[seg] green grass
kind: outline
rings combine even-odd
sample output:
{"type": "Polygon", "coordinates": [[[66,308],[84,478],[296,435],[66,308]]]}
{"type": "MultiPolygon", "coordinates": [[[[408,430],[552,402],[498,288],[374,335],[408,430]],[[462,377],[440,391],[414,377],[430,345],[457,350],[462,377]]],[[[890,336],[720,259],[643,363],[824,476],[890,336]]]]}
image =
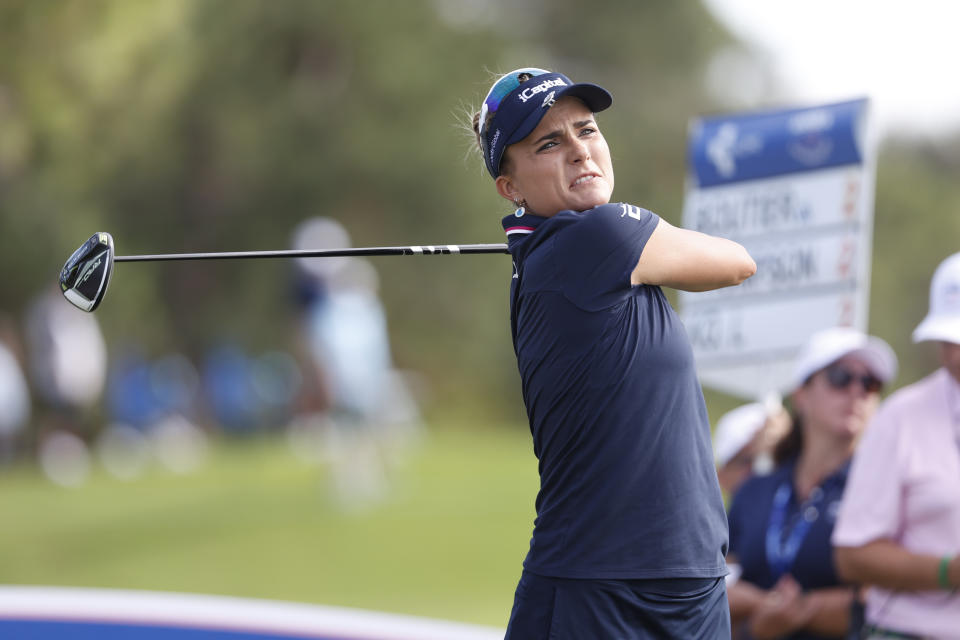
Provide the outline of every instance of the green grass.
{"type": "Polygon", "coordinates": [[[0,472],[0,583],[142,589],[229,595],[355,607],[504,626],[532,527],[534,498],[537,486],[536,466],[525,425],[493,428],[432,430],[391,475],[391,495],[386,502],[363,511],[345,511],[330,499],[325,469],[298,460],[280,438],[216,445],[206,466],[188,476],[177,475],[157,467],[134,481],[119,481],[98,470],[82,487],[68,489],[52,485],[30,466],[0,472]]]}

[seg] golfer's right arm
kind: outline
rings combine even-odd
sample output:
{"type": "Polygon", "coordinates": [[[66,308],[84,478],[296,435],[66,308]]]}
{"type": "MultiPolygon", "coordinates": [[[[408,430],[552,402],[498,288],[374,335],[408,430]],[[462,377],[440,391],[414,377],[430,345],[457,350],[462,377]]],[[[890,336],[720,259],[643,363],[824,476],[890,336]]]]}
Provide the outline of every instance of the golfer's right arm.
{"type": "Polygon", "coordinates": [[[739,284],[756,273],[756,264],[746,250],[736,242],[690,230],[675,227],[661,218],[646,244],[639,260],[631,275],[632,284],[664,286],[684,291],[705,291],[739,284]]]}

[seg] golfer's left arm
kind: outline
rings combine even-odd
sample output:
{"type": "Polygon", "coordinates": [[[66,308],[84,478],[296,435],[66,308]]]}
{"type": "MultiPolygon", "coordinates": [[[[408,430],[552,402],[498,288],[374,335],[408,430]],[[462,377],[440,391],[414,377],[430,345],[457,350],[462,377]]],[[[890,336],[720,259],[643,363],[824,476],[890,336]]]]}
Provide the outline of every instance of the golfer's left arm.
{"type": "Polygon", "coordinates": [[[756,273],[756,264],[747,251],[739,244],[730,240],[676,227],[661,218],[644,248],[638,262],[631,275],[631,283],[661,286],[688,291],[705,291],[739,284],[756,273]]]}

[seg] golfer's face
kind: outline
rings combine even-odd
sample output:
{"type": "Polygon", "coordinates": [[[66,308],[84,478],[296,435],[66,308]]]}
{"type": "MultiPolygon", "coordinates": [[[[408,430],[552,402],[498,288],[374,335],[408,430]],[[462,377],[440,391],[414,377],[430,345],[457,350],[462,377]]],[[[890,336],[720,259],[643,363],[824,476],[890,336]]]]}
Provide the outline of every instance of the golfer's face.
{"type": "Polygon", "coordinates": [[[613,170],[608,146],[598,128],[591,111],[578,98],[564,97],[551,107],[533,132],[523,140],[507,148],[510,171],[509,178],[532,213],[543,216],[551,216],[565,209],[583,211],[609,202],[614,186],[613,170]]]}

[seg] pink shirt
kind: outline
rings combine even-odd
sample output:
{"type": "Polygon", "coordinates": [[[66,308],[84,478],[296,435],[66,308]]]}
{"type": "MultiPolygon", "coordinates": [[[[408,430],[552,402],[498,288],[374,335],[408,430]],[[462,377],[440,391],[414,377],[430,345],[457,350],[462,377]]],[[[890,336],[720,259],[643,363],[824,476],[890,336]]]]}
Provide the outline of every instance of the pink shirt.
{"type": "MultiPolygon", "coordinates": [[[[888,539],[915,553],[941,556],[960,553],[960,386],[945,369],[939,369],[928,377],[895,393],[885,401],[868,427],[856,451],[832,539],[834,546],[857,547],[878,539],[888,539]]],[[[867,621],[882,627],[937,638],[960,638],[960,594],[945,591],[905,592],[871,588],[867,597],[867,621]]]]}

